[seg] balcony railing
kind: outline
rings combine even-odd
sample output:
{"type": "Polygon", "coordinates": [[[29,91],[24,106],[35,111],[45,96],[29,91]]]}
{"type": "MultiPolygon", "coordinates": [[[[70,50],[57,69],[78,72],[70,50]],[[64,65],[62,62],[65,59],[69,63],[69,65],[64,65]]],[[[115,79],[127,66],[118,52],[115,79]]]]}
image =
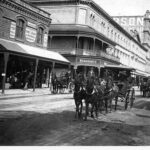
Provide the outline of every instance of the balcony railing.
{"type": "Polygon", "coordinates": [[[102,57],[115,61],[120,62],[120,59],[119,58],[112,55],[106,53],[106,52],[98,50],[93,50],[79,49],[74,49],[70,50],[64,49],[66,50],[62,49],[51,49],[51,50],[59,52],[61,54],[65,54],[78,55],[91,56],[95,56],[102,57]]]}

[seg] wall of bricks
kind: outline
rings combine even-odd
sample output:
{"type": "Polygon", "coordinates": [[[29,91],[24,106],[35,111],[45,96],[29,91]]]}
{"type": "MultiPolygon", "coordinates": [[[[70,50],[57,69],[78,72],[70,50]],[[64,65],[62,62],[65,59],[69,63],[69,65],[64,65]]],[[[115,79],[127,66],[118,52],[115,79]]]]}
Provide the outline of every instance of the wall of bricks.
{"type": "MultiPolygon", "coordinates": [[[[22,17],[26,20],[26,27],[28,27],[28,22],[34,24],[35,26],[34,30],[36,34],[37,32],[37,30],[39,26],[45,27],[44,28],[44,34],[47,35],[48,37],[49,26],[50,18],[48,22],[46,22],[39,18],[42,17],[39,15],[38,19],[36,13],[36,17],[32,11],[30,15],[26,12],[22,10],[23,11],[18,10],[18,11],[14,8],[5,4],[1,5],[0,5],[0,38],[2,38],[14,41],[21,42],[25,43],[26,44],[34,46],[38,46],[43,47],[43,44],[39,45],[36,41],[36,37],[35,40],[35,41],[29,42],[26,37],[22,40],[21,41],[16,39],[15,37],[13,38],[10,37],[10,33],[11,23],[16,23],[17,19],[17,17],[21,16],[22,17]]],[[[44,35],[43,36],[43,41],[44,39],[44,35]]],[[[22,7],[24,6],[19,6],[22,7]]],[[[26,28],[25,31],[26,33],[26,28]]]]}

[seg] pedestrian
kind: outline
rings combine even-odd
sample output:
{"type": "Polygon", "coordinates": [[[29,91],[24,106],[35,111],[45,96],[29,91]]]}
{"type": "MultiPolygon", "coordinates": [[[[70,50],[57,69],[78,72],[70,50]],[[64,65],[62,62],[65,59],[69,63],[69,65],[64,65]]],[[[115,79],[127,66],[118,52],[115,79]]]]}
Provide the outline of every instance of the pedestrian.
{"type": "Polygon", "coordinates": [[[28,89],[29,86],[32,86],[30,85],[28,85],[32,83],[32,80],[31,82],[33,74],[30,70],[29,72],[25,79],[25,84],[24,89],[28,89]]]}

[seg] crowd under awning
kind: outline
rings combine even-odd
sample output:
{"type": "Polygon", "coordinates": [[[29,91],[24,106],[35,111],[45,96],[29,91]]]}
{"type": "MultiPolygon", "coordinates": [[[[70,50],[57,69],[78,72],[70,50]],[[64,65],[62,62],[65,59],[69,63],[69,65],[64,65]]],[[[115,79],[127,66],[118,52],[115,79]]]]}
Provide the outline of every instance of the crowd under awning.
{"type": "Polygon", "coordinates": [[[70,62],[64,57],[60,54],[56,52],[44,49],[45,48],[41,48],[35,47],[21,43],[10,41],[11,40],[0,39],[0,52],[7,52],[19,54],[31,56],[33,57],[40,58],[52,61],[57,61],[64,64],[70,64],[70,62]]]}
{"type": "Polygon", "coordinates": [[[125,70],[135,71],[135,68],[130,67],[122,65],[104,65],[104,68],[112,69],[125,70]]]}
{"type": "Polygon", "coordinates": [[[60,54],[56,52],[44,49],[45,48],[36,47],[24,44],[25,43],[21,43],[14,41],[12,41],[4,39],[0,39],[0,53],[3,54],[4,54],[4,68],[2,69],[3,71],[1,75],[2,77],[3,75],[2,84],[2,93],[4,93],[5,89],[6,78],[7,74],[7,66],[9,58],[9,55],[19,56],[29,58],[35,59],[36,61],[35,65],[33,87],[33,92],[35,89],[36,80],[37,76],[37,72],[38,64],[39,60],[42,60],[50,62],[54,65],[52,65],[52,71],[54,68],[55,63],[58,63],[60,65],[64,66],[64,65],[69,67],[70,65],[70,61],[69,61],[64,57],[60,54]]]}

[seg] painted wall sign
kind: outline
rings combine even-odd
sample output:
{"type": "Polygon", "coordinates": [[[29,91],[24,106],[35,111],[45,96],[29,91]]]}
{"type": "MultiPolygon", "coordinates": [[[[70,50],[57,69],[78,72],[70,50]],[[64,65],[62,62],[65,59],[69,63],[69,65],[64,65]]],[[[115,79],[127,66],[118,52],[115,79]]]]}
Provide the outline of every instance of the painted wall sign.
{"type": "Polygon", "coordinates": [[[118,23],[123,26],[143,26],[144,24],[143,17],[141,16],[137,16],[133,17],[127,16],[126,17],[122,16],[123,17],[113,17],[114,20],[118,23]]]}
{"type": "Polygon", "coordinates": [[[31,22],[27,22],[27,24],[29,27],[36,28],[36,24],[35,24],[31,22]]]}
{"type": "Polygon", "coordinates": [[[79,9],[79,13],[78,22],[80,24],[85,24],[86,22],[86,15],[87,11],[84,9],[79,9]]]}
{"type": "Polygon", "coordinates": [[[36,29],[30,28],[32,27],[27,27],[25,33],[26,40],[29,42],[35,42],[37,32],[36,29]]]}
{"type": "Polygon", "coordinates": [[[10,38],[15,38],[16,28],[16,23],[15,22],[11,22],[10,31],[10,38]]]}
{"type": "Polygon", "coordinates": [[[50,8],[50,9],[46,6],[42,7],[41,8],[51,14],[51,16],[52,22],[50,23],[54,24],[58,23],[61,24],[59,23],[66,24],[71,24],[75,23],[75,19],[76,9],[75,7],[70,7],[72,8],[65,6],[67,7],[57,8],[50,8]]]}
{"type": "Polygon", "coordinates": [[[136,17],[130,16],[121,16],[117,17],[113,17],[114,20],[119,24],[127,31],[131,34],[133,33],[131,32],[135,30],[139,33],[141,40],[142,41],[143,41],[143,37],[144,21],[144,17],[142,16],[134,16],[136,17]]]}
{"type": "Polygon", "coordinates": [[[48,35],[49,34],[44,34],[44,35],[43,47],[47,48],[45,47],[47,47],[48,35]]]}

